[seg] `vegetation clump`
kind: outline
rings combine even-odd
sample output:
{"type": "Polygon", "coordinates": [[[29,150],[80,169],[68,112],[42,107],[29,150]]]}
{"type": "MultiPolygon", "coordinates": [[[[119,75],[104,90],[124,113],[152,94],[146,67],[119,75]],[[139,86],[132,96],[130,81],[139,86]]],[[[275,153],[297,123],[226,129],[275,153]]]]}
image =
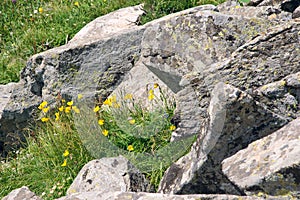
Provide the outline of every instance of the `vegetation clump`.
{"type": "MultiPolygon", "coordinates": [[[[38,195],[45,199],[50,199],[57,198],[65,194],[66,191],[84,164],[93,159],[99,158],[111,154],[109,146],[113,145],[119,149],[114,155],[120,154],[137,163],[141,160],[137,153],[146,153],[154,155],[158,150],[169,144],[172,131],[176,129],[175,125],[170,122],[175,109],[174,99],[166,97],[158,84],[154,84],[153,88],[149,89],[147,95],[148,107],[144,106],[141,101],[136,100],[132,94],[124,94],[119,101],[115,95],[113,95],[102,102],[98,102],[89,112],[93,114],[97,121],[98,128],[81,135],[76,127],[77,122],[74,118],[81,119],[84,112],[79,105],[83,95],[79,94],[76,100],[67,101],[59,95],[58,95],[55,107],[51,107],[47,101],[43,101],[37,108],[40,112],[36,125],[28,130],[29,134],[25,148],[18,151],[16,157],[0,165],[0,185],[1,187],[0,196],[4,196],[13,189],[26,185],[38,195]],[[97,137],[96,145],[91,149],[83,142],[82,136],[89,139],[89,134],[97,137]],[[108,152],[102,156],[103,152],[108,152]],[[77,106],[75,102],[79,102],[77,106]],[[103,139],[103,137],[109,141],[103,139]]],[[[143,171],[153,185],[157,187],[160,180],[166,167],[163,159],[160,164],[160,168],[151,169],[147,171],[143,171]]],[[[89,117],[88,122],[83,120],[85,125],[79,124],[79,126],[89,127],[92,123],[89,117]]],[[[96,138],[90,138],[94,142],[96,138]]],[[[147,163],[151,165],[154,163],[147,163]]]]}

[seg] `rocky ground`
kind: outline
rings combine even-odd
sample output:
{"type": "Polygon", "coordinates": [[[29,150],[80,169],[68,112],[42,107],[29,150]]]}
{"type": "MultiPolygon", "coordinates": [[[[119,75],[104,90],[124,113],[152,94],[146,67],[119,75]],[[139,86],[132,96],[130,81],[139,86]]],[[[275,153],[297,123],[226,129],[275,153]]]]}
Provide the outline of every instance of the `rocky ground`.
{"type": "MultiPolygon", "coordinates": [[[[139,95],[144,84],[157,82],[176,98],[176,117],[178,121],[177,129],[173,133],[171,142],[184,141],[188,136],[196,135],[197,139],[190,151],[176,162],[166,171],[160,184],[158,193],[151,193],[151,188],[141,172],[122,156],[114,158],[104,158],[90,162],[80,172],[63,199],[210,199],[300,199],[300,133],[299,129],[300,73],[300,2],[296,0],[252,0],[247,5],[241,6],[235,1],[228,1],[218,6],[206,5],[193,8],[158,19],[142,26],[135,23],[143,13],[142,7],[138,6],[122,9],[97,19],[86,26],[66,45],[35,55],[29,59],[26,67],[22,70],[20,82],[0,86],[0,151],[3,156],[20,145],[19,141],[24,138],[23,128],[30,123],[38,105],[43,100],[54,103],[58,92],[70,98],[81,92],[88,99],[98,95],[106,97],[120,89],[125,89],[139,95]]],[[[25,186],[11,192],[5,199],[40,199],[25,186]]]]}

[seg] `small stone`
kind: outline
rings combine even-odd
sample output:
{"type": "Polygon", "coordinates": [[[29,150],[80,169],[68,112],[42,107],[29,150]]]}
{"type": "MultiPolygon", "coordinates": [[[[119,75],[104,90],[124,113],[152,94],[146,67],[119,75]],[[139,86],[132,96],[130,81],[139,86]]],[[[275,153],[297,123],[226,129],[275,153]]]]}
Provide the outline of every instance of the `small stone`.
{"type": "Polygon", "coordinates": [[[28,187],[24,186],[23,187],[16,189],[11,192],[1,200],[42,200],[41,198],[35,195],[35,193],[31,192],[28,187]]]}

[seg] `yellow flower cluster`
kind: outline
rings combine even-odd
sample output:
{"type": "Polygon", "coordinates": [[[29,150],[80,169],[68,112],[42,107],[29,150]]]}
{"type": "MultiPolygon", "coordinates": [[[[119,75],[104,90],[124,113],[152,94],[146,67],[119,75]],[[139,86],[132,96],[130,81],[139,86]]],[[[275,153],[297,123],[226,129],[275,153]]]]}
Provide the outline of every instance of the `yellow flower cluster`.
{"type": "MultiPolygon", "coordinates": [[[[58,112],[55,112],[54,114],[55,118],[54,116],[55,121],[58,121],[60,119],[61,115],[62,112],[69,113],[72,111],[76,113],[80,113],[80,111],[78,107],[76,106],[74,106],[74,102],[72,101],[68,101],[65,106],[63,105],[62,104],[59,108],[58,106],[58,112]]],[[[48,103],[47,101],[43,101],[38,107],[38,109],[42,111],[44,115],[46,115],[50,109],[50,107],[48,107],[48,103]]],[[[43,122],[47,122],[51,119],[49,117],[45,116],[41,118],[42,123],[43,122]]],[[[78,99],[81,99],[83,97],[80,93],[78,96],[78,99]]],[[[64,104],[66,101],[63,99],[61,99],[61,103],[64,104]]]]}
{"type": "Polygon", "coordinates": [[[150,89],[149,92],[148,97],[149,101],[153,100],[155,96],[154,93],[153,89],[150,89]]]}
{"type": "MultiPolygon", "coordinates": [[[[48,103],[47,101],[43,101],[38,107],[38,109],[42,110],[43,114],[45,114],[49,111],[50,107],[47,107],[48,103]]],[[[49,119],[48,117],[42,117],[41,120],[42,122],[46,122],[50,120],[49,119]]]]}
{"type": "Polygon", "coordinates": [[[67,166],[67,161],[66,157],[70,155],[68,154],[70,154],[68,150],[66,149],[63,154],[64,160],[63,164],[60,165],[63,167],[67,166]]]}

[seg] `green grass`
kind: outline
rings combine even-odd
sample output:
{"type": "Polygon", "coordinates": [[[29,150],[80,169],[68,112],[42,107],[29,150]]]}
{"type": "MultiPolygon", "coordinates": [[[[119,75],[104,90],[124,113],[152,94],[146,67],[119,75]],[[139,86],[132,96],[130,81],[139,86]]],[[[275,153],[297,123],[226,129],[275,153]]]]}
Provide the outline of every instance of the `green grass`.
{"type": "Polygon", "coordinates": [[[59,121],[51,120],[44,122],[39,121],[36,127],[32,127],[29,131],[30,135],[27,139],[27,149],[21,149],[14,158],[10,158],[9,162],[4,163],[0,165],[0,198],[6,195],[12,190],[26,185],[33,191],[45,199],[54,199],[63,196],[77,174],[84,164],[93,159],[89,154],[82,144],[81,140],[76,131],[71,115],[63,112],[59,121]],[[66,150],[69,151],[69,155],[63,155],[66,150]],[[66,166],[60,166],[66,161],[66,166]]]}
{"type": "MultiPolygon", "coordinates": [[[[99,0],[79,1],[77,6],[76,1],[66,0],[55,1],[45,0],[30,1],[18,0],[14,3],[10,0],[0,1],[0,85],[13,81],[18,81],[20,71],[25,65],[28,58],[32,55],[66,43],[86,24],[97,17],[103,15],[119,8],[144,3],[147,13],[142,19],[141,24],[162,16],[201,4],[211,3],[218,4],[225,0],[202,0],[198,1],[192,0],[181,1],[161,0],[121,0],[109,1],[99,0]]],[[[53,199],[64,195],[67,189],[83,165],[98,156],[97,151],[92,152],[84,142],[82,137],[77,131],[73,117],[78,115],[74,106],[63,105],[60,110],[50,111],[44,110],[46,114],[43,119],[49,121],[45,122],[38,121],[34,127],[29,128],[26,147],[0,165],[0,199],[14,189],[25,185],[45,199],[53,199]],[[66,166],[61,165],[66,161],[66,166]],[[69,155],[65,154],[67,149],[69,155]]],[[[155,163],[158,165],[152,170],[144,172],[148,178],[157,187],[165,169],[178,155],[174,156],[171,148],[162,149],[168,145],[172,126],[170,122],[174,108],[166,106],[169,102],[163,96],[160,109],[148,110],[131,101],[132,106],[128,105],[123,106],[122,112],[112,109],[101,110],[97,115],[99,119],[104,119],[104,124],[99,126],[100,133],[105,129],[109,131],[106,137],[99,133],[99,137],[108,139],[116,145],[136,165],[144,157],[138,157],[139,153],[162,155],[167,155],[172,159],[165,159],[165,163],[155,163]],[[150,132],[149,136],[135,138],[133,134],[138,134],[142,132],[150,132]],[[153,129],[159,126],[159,130],[153,129]]],[[[181,143],[172,143],[176,148],[183,147],[181,143]]],[[[153,165],[154,160],[142,160],[153,165]]]]}
{"type": "Polygon", "coordinates": [[[0,2],[0,84],[5,84],[9,82],[15,82],[19,80],[19,72],[26,64],[27,59],[31,56],[42,51],[65,44],[84,26],[89,22],[98,17],[120,8],[144,3],[147,14],[143,17],[141,22],[144,23],[168,14],[202,4],[212,3],[217,4],[225,0],[185,0],[183,1],[171,0],[92,0],[78,1],[79,5],[75,5],[76,0],[57,0],[53,1],[47,0],[37,0],[33,1],[17,0],[15,4],[10,0],[4,0],[0,2]],[[39,12],[40,7],[43,11],[39,12]]]}

